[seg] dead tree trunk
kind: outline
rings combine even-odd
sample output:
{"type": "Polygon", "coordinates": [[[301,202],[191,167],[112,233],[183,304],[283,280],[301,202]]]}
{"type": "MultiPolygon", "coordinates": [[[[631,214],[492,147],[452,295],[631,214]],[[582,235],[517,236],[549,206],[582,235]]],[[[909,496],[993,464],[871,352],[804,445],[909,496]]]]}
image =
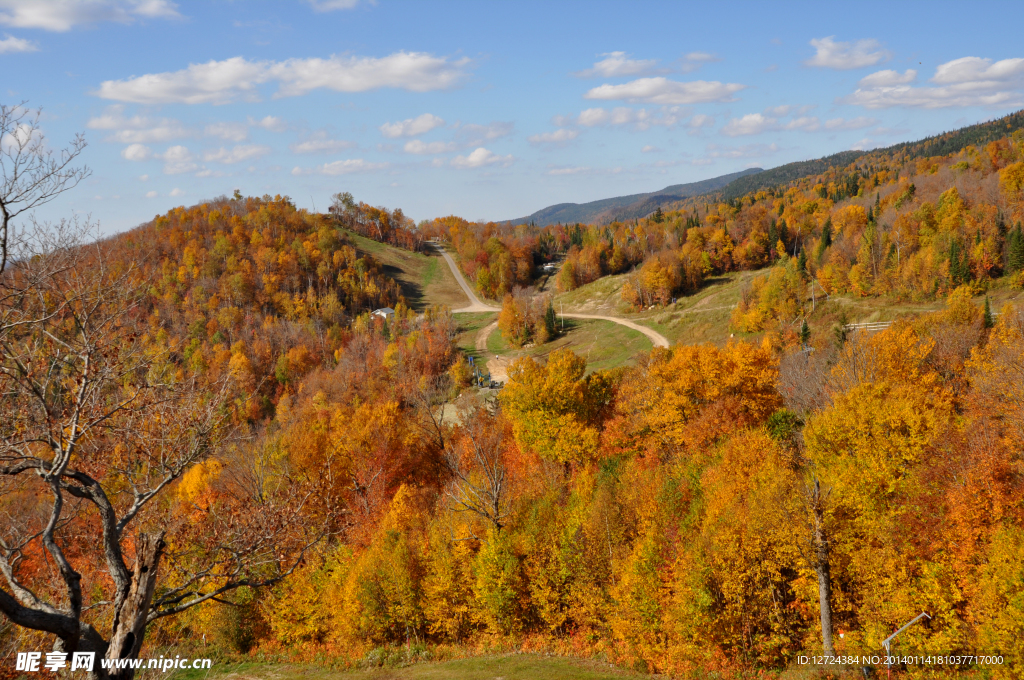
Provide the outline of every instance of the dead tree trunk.
{"type": "MultiPolygon", "coordinates": [[[[132,577],[130,589],[115,613],[113,631],[107,650],[106,659],[136,659],[141,649],[150,610],[150,606],[157,578],[159,562],[164,547],[163,532],[156,534],[143,534],[139,536],[138,553],[132,577]]],[[[132,668],[111,669],[109,677],[124,680],[130,680],[135,676],[132,668]]]]}
{"type": "Polygon", "coordinates": [[[812,510],[814,526],[815,566],[818,581],[820,612],[820,617],[824,655],[829,656],[835,656],[833,638],[830,561],[828,534],[824,525],[824,512],[819,480],[815,479],[812,497],[812,510]]]}

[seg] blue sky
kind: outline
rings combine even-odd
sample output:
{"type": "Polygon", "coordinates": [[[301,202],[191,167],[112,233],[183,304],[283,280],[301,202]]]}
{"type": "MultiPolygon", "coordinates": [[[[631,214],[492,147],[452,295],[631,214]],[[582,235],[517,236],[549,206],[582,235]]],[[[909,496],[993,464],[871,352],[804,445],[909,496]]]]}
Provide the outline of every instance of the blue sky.
{"type": "Polygon", "coordinates": [[[55,149],[82,131],[90,144],[82,156],[94,173],[78,187],[38,212],[40,219],[57,219],[73,212],[92,216],[106,233],[127,229],[171,208],[239,190],[246,194],[289,194],[299,206],[326,209],[334,192],[351,191],[358,200],[403,210],[416,221],[453,213],[470,219],[509,219],[558,202],[579,202],[651,190],[757,166],[766,168],[849,149],[884,146],[1004,115],[1024,107],[1024,50],[1018,36],[1024,12],[1022,3],[784,3],[438,2],[327,0],[300,2],[173,2],[169,0],[0,0],[0,59],[2,102],[43,108],[42,131],[55,149]]]}

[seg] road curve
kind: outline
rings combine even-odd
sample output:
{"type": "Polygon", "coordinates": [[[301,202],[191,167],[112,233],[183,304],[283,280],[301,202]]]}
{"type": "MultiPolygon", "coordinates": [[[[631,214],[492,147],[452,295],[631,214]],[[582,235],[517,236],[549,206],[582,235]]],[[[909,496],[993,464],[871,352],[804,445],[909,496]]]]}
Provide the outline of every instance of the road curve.
{"type": "Polygon", "coordinates": [[[501,312],[500,308],[487,305],[480,301],[475,294],[464,278],[453,259],[440,244],[434,242],[430,243],[441,253],[463,291],[469,299],[471,304],[467,307],[451,310],[455,313],[474,312],[501,312]]]}
{"type": "MultiPolygon", "coordinates": [[[[501,312],[500,308],[487,305],[480,301],[469,286],[453,259],[439,243],[431,242],[434,247],[441,253],[459,284],[471,302],[469,306],[453,310],[453,313],[476,312],[501,312]]],[[[648,337],[656,347],[668,348],[670,344],[667,338],[652,329],[618,317],[572,313],[559,315],[568,318],[593,319],[604,320],[619,324],[637,331],[648,337]]],[[[486,350],[486,338],[497,326],[496,322],[481,330],[477,338],[477,349],[486,350]]]]}
{"type": "Polygon", "coordinates": [[[559,315],[568,318],[591,319],[604,320],[619,324],[640,332],[649,338],[656,347],[668,348],[670,345],[669,341],[664,336],[650,328],[646,327],[625,319],[611,316],[595,315],[571,313],[559,315]]]}

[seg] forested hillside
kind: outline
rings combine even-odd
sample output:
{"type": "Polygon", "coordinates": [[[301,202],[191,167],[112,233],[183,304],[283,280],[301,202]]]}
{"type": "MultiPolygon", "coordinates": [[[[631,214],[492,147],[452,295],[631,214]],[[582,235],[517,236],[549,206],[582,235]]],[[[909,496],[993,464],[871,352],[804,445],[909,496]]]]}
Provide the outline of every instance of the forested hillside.
{"type": "MultiPolygon", "coordinates": [[[[949,155],[914,157],[909,150],[871,152],[817,174],[717,203],[694,198],[680,210],[607,225],[510,226],[445,217],[415,225],[399,211],[368,206],[341,192],[328,215],[299,211],[287,197],[221,198],[171,211],[132,231],[95,244],[67,224],[27,239],[0,278],[0,481],[3,577],[0,608],[14,624],[0,631],[5,651],[59,645],[117,658],[195,653],[375,666],[504,648],[603,658],[632,668],[694,677],[792,673],[801,654],[876,655],[883,637],[923,610],[933,618],[900,637],[899,654],[1001,655],[984,677],[1017,678],[1024,655],[1024,313],[1019,303],[992,310],[977,294],[1024,284],[1024,138],[1019,131],[949,155]],[[525,299],[543,264],[559,262],[558,285],[567,291],[610,273],[630,273],[621,295],[635,309],[669,304],[723,271],[759,270],[731,318],[737,332],[758,333],[757,341],[653,349],[626,367],[588,373],[585,359],[569,350],[514,361],[499,395],[477,393],[455,341],[458,323],[444,307],[412,312],[377,261],[354,248],[351,233],[416,252],[432,237],[444,241],[481,295],[525,299]],[[832,296],[944,300],[943,311],[904,318],[879,333],[797,332],[813,287],[832,296]],[[382,305],[395,308],[390,319],[369,314],[382,305]]],[[[953,677],[960,666],[928,670],[953,677]]]]}

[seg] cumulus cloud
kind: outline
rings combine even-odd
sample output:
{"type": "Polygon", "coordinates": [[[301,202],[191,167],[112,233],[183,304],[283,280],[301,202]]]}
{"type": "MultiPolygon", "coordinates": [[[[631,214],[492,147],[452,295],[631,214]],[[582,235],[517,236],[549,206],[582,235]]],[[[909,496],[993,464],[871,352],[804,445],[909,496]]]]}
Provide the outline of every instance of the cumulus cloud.
{"type": "Polygon", "coordinates": [[[860,87],[864,88],[883,87],[889,87],[908,84],[916,80],[917,75],[917,71],[913,69],[909,69],[902,74],[894,70],[885,70],[874,73],[862,78],[859,82],[860,87]]]}
{"type": "Polygon", "coordinates": [[[638,130],[646,130],[654,126],[673,127],[681,123],[688,114],[689,110],[679,107],[663,107],[659,110],[635,109],[628,107],[616,107],[609,110],[599,107],[583,110],[577,117],[567,116],[557,116],[554,120],[555,124],[563,126],[572,125],[580,125],[586,127],[609,126],[632,126],[638,130]]]}
{"type": "Polygon", "coordinates": [[[671,105],[734,101],[733,95],[747,86],[741,84],[712,81],[695,81],[685,82],[670,80],[663,77],[650,77],[637,79],[621,85],[605,84],[590,90],[583,96],[588,99],[615,100],[671,105]]]}
{"type": "Polygon", "coordinates": [[[572,74],[580,78],[598,77],[612,77],[635,76],[661,72],[666,72],[665,69],[657,69],[658,60],[654,59],[643,60],[631,59],[625,52],[616,51],[599,55],[605,58],[593,64],[592,68],[577,72],[572,74]]]}
{"type": "Polygon", "coordinates": [[[220,122],[211,124],[206,126],[204,132],[207,136],[216,137],[229,141],[239,142],[248,139],[248,127],[246,124],[237,122],[220,122]]]}
{"type": "Polygon", "coordinates": [[[287,123],[284,119],[269,115],[259,120],[256,120],[249,116],[247,120],[249,125],[253,127],[258,127],[268,131],[280,133],[287,130],[287,123]]]}
{"type": "Polygon", "coordinates": [[[455,144],[446,142],[436,142],[426,143],[420,140],[410,140],[404,145],[403,149],[406,153],[423,155],[438,154],[454,151],[457,147],[455,144]]]}
{"type": "Polygon", "coordinates": [[[576,138],[579,133],[577,130],[563,128],[552,132],[544,133],[533,135],[527,138],[528,142],[534,145],[562,145],[576,138]]]}
{"type": "Polygon", "coordinates": [[[108,106],[102,115],[89,119],[86,125],[87,129],[112,131],[105,141],[126,144],[164,142],[196,136],[195,131],[186,127],[178,120],[167,118],[155,119],[137,115],[130,117],[124,116],[124,107],[120,105],[108,106]]]}
{"type": "Polygon", "coordinates": [[[475,168],[494,165],[507,166],[511,164],[514,160],[513,156],[509,155],[505,156],[498,155],[483,147],[479,147],[466,156],[460,155],[451,160],[451,166],[458,168],[475,168]]]}
{"type": "Polygon", "coordinates": [[[739,118],[731,118],[722,129],[722,133],[729,136],[739,136],[759,134],[769,130],[776,129],[778,122],[776,118],[766,116],[760,113],[747,114],[739,118]]]}
{"type": "Polygon", "coordinates": [[[478,147],[489,141],[511,135],[514,131],[514,123],[497,121],[487,125],[473,124],[456,124],[455,140],[461,145],[469,147],[478,147]]]}
{"type": "Polygon", "coordinates": [[[864,39],[853,42],[836,42],[833,35],[826,38],[812,39],[809,44],[817,49],[814,56],[804,62],[808,66],[846,70],[871,66],[891,58],[891,53],[887,50],[883,49],[878,41],[873,39],[864,39]]]}
{"type": "Polygon", "coordinates": [[[781,106],[767,109],[765,114],[782,113],[777,117],[760,113],[747,114],[739,118],[733,118],[721,129],[722,133],[728,136],[741,136],[754,135],[770,131],[800,131],[809,132],[855,130],[876,125],[879,121],[873,118],[859,117],[851,119],[833,118],[822,124],[817,116],[794,116],[787,120],[780,120],[790,113],[798,113],[810,107],[799,107],[781,106]]]}
{"type": "Polygon", "coordinates": [[[650,145],[646,145],[640,149],[642,153],[657,153],[663,150],[658,147],[650,145]]]}
{"type": "Polygon", "coordinates": [[[144,195],[148,198],[153,198],[157,197],[158,193],[154,190],[152,190],[148,192],[144,195]]]}
{"type": "Polygon", "coordinates": [[[304,169],[296,166],[292,171],[292,175],[319,174],[332,176],[367,172],[371,172],[384,169],[388,167],[388,163],[372,163],[361,159],[348,159],[335,161],[318,166],[312,169],[304,169]]]}
{"type": "Polygon", "coordinates": [[[150,74],[119,80],[104,81],[92,94],[105,99],[144,104],[182,103],[187,104],[224,104],[240,99],[252,101],[259,99],[259,86],[272,82],[278,85],[274,98],[302,95],[320,88],[341,92],[360,92],[383,88],[394,88],[420,92],[448,89],[460,83],[466,75],[467,58],[456,60],[424,53],[402,51],[382,58],[333,55],[328,58],[289,59],[282,61],[250,61],[242,57],[191,65],[179,71],[150,74]]]}
{"type": "Polygon", "coordinates": [[[713,62],[721,60],[716,55],[703,52],[690,52],[682,59],[679,66],[679,70],[683,72],[691,72],[701,67],[705,63],[713,62]]]}
{"type": "Polygon", "coordinates": [[[444,120],[429,113],[425,113],[417,117],[393,123],[385,123],[378,128],[384,136],[390,138],[411,137],[421,135],[445,124],[444,120]]]}
{"type": "Polygon", "coordinates": [[[249,144],[247,145],[236,145],[230,149],[222,147],[216,150],[204,152],[203,160],[207,162],[217,162],[225,164],[233,164],[261,157],[271,151],[270,147],[262,145],[249,144]]]}
{"type": "Polygon", "coordinates": [[[291,144],[288,148],[294,153],[331,153],[355,147],[356,143],[345,140],[331,139],[326,131],[321,130],[313,133],[307,138],[299,142],[291,144]]]}
{"type": "Polygon", "coordinates": [[[180,18],[176,3],[166,0],[0,0],[0,24],[21,28],[40,29],[64,33],[76,26],[109,21],[128,24],[140,19],[159,19],[180,18]]]}
{"type": "Polygon", "coordinates": [[[0,54],[7,53],[30,52],[37,51],[38,49],[35,44],[27,40],[7,35],[8,36],[0,41],[0,54]]]}
{"type": "Polygon", "coordinates": [[[854,92],[839,102],[859,105],[871,109],[898,107],[931,109],[953,107],[986,106],[1022,106],[1024,102],[1021,92],[1024,87],[1024,58],[1011,58],[994,62],[990,58],[964,57],[940,65],[931,79],[934,86],[915,87],[910,85],[918,74],[911,69],[901,75],[894,71],[882,71],[865,77],[854,92]]]}
{"type": "Polygon", "coordinates": [[[142,161],[151,157],[152,153],[150,148],[140,143],[136,143],[128,146],[121,152],[122,157],[130,161],[142,161]]]}
{"type": "Polygon", "coordinates": [[[196,171],[199,167],[192,153],[187,147],[180,145],[176,145],[168,148],[163,154],[156,156],[165,161],[164,170],[164,174],[179,174],[196,171]]]}
{"type": "Polygon", "coordinates": [[[179,188],[174,188],[169,194],[169,196],[174,197],[178,197],[184,195],[185,192],[179,188]]]}

